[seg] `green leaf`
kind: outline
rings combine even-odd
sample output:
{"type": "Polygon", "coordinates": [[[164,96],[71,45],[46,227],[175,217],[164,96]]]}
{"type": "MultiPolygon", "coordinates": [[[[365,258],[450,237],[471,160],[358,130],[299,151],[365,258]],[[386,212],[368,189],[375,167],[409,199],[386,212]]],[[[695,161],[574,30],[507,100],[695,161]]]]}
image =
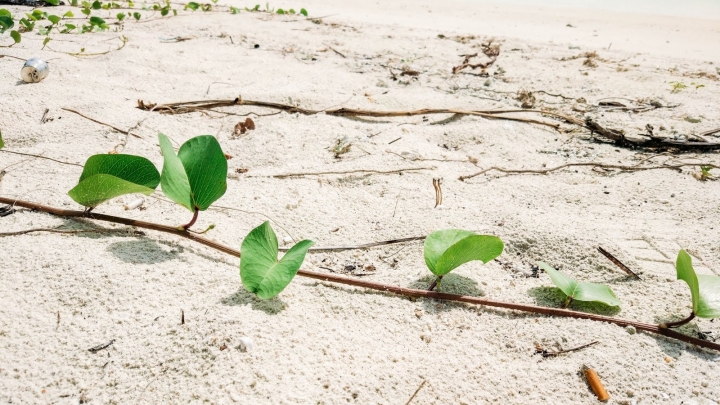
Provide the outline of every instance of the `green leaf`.
{"type": "Polygon", "coordinates": [[[163,191],[169,198],[192,211],[196,209],[203,211],[224,194],[227,188],[227,160],[216,138],[210,135],[197,136],[184,143],[180,148],[176,157],[169,140],[165,135],[159,134],[161,148],[165,161],[161,178],[161,183],[163,191]]]}
{"type": "Polygon", "coordinates": [[[83,14],[87,16],[90,15],[91,11],[89,8],[82,8],[81,11],[83,14]]]}
{"type": "Polygon", "coordinates": [[[77,186],[68,192],[69,196],[82,205],[88,207],[94,207],[108,200],[124,194],[135,193],[152,194],[160,181],[160,175],[154,165],[148,159],[138,156],[118,154],[102,154],[92,156],[87,160],[77,186]]]}
{"type": "Polygon", "coordinates": [[[1,150],[4,146],[5,145],[3,140],[2,138],[2,134],[0,131],[0,148],[1,150]]]}
{"type": "Polygon", "coordinates": [[[291,281],[298,271],[303,262],[308,249],[315,243],[309,240],[300,241],[295,245],[278,261],[278,240],[268,221],[258,227],[252,230],[242,242],[241,249],[240,275],[243,284],[247,290],[255,294],[262,299],[269,299],[279,294],[291,281]]]}
{"type": "Polygon", "coordinates": [[[102,5],[102,3],[101,2],[96,0],[92,4],[92,9],[98,10],[101,9],[102,5]]]}
{"type": "Polygon", "coordinates": [[[537,262],[538,266],[544,270],[549,275],[553,282],[568,298],[579,301],[595,301],[603,303],[609,306],[619,306],[620,302],[608,285],[583,282],[579,282],[572,278],[560,272],[547,264],[543,262],[537,262]]]}
{"type": "Polygon", "coordinates": [[[123,21],[125,19],[126,15],[125,13],[118,13],[116,16],[116,17],[119,21],[123,21]]]}
{"type": "Polygon", "coordinates": [[[74,13],[73,15],[72,11],[67,11],[63,16],[63,18],[70,18],[74,17],[74,13]]]}
{"type": "Polygon", "coordinates": [[[184,143],[178,151],[178,158],[181,160],[189,181],[195,206],[204,211],[215,201],[224,195],[227,188],[227,160],[216,138],[210,135],[201,135],[193,138],[184,143]]]}
{"type": "Polygon", "coordinates": [[[7,16],[12,18],[12,14],[9,10],[5,9],[0,9],[0,16],[7,16]]]}
{"type": "Polygon", "coordinates": [[[51,5],[55,6],[59,5],[59,0],[43,0],[47,3],[51,5]]]}
{"type": "Polygon", "coordinates": [[[231,9],[231,14],[239,14],[241,10],[238,8],[232,6],[230,7],[231,9]]]}
{"type": "Polygon", "coordinates": [[[308,11],[307,13],[306,9],[302,8],[300,10],[300,14],[301,14],[306,17],[308,16],[308,11]]]}
{"type": "Polygon", "coordinates": [[[486,263],[500,255],[504,246],[502,241],[494,236],[476,234],[468,231],[457,229],[447,229],[433,232],[425,239],[424,248],[424,255],[426,264],[432,273],[438,276],[443,276],[463,264],[473,260],[479,260],[486,263]]]}
{"type": "Polygon", "coordinates": [[[94,17],[90,17],[89,21],[90,25],[101,27],[104,25],[106,25],[105,21],[101,18],[96,16],[92,16],[94,17]]]}
{"type": "Polygon", "coordinates": [[[692,260],[690,256],[685,250],[681,250],[678,255],[676,262],[677,278],[686,282],[690,288],[691,292],[693,308],[693,313],[700,318],[715,318],[720,317],[720,277],[708,275],[696,275],[692,264],[692,260]]]}
{"type": "Polygon", "coordinates": [[[189,180],[182,163],[178,157],[176,156],[170,141],[166,136],[160,133],[158,136],[161,150],[164,158],[164,163],[161,176],[161,189],[166,196],[175,202],[194,212],[194,204],[189,180]]]}
{"type": "Polygon", "coordinates": [[[277,14],[283,15],[284,13],[285,15],[285,11],[281,8],[277,9],[277,14]]]}
{"type": "Polygon", "coordinates": [[[60,17],[56,15],[50,15],[49,17],[48,15],[48,20],[54,24],[58,24],[61,20],[61,17],[60,17]]]}
{"type": "Polygon", "coordinates": [[[134,11],[133,16],[136,20],[137,21],[139,21],[141,18],[141,14],[139,12],[135,12],[134,11]]]}
{"type": "Polygon", "coordinates": [[[160,12],[161,16],[165,16],[169,13],[169,9],[165,8],[162,8],[160,12]]]}
{"type": "Polygon", "coordinates": [[[10,35],[16,44],[21,42],[21,35],[18,31],[12,30],[10,34],[10,35]]]}
{"type": "Polygon", "coordinates": [[[11,28],[14,26],[14,22],[12,18],[6,15],[0,15],[0,33],[5,31],[6,30],[11,28]]]}
{"type": "Polygon", "coordinates": [[[45,46],[49,43],[51,39],[50,37],[46,37],[43,41],[43,47],[40,49],[44,49],[45,46]]]}
{"type": "Polygon", "coordinates": [[[190,2],[185,5],[185,9],[190,9],[194,11],[199,10],[197,9],[201,6],[198,3],[194,2],[190,2]]]}

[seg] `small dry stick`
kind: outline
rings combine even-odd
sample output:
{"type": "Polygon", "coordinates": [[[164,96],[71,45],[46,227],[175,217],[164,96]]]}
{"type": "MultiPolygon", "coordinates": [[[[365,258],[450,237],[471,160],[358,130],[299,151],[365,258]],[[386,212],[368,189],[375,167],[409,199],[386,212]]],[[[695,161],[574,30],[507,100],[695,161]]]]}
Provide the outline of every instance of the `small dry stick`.
{"type": "Polygon", "coordinates": [[[341,174],[364,173],[387,174],[401,173],[407,171],[434,170],[436,167],[418,167],[416,168],[406,168],[388,171],[372,170],[364,170],[364,169],[344,171],[311,172],[303,173],[297,173],[279,174],[271,177],[280,178],[308,176],[326,175],[341,174]]]}
{"type": "Polygon", "coordinates": [[[433,179],[433,185],[435,189],[436,195],[436,203],[434,207],[435,208],[442,204],[442,198],[441,179],[439,178],[435,178],[437,179],[433,179]]]}
{"type": "Polygon", "coordinates": [[[58,310],[57,315],[57,321],[55,330],[57,330],[59,328],[61,317],[60,318],[60,313],[58,310]]]}
{"type": "Polygon", "coordinates": [[[116,131],[126,135],[131,135],[137,138],[143,139],[142,137],[133,133],[129,133],[129,132],[118,128],[114,126],[97,120],[89,117],[75,110],[64,107],[60,109],[70,112],[74,113],[80,116],[98,124],[106,126],[116,131]]]}
{"type": "Polygon", "coordinates": [[[426,382],[426,380],[423,380],[419,387],[416,390],[410,398],[406,403],[406,405],[409,405],[413,400],[421,389],[422,389],[426,382]]]}
{"type": "Polygon", "coordinates": [[[181,325],[184,325],[185,323],[184,310],[181,310],[181,325]]]}
{"type": "Polygon", "coordinates": [[[610,396],[605,389],[597,374],[593,369],[583,365],[582,370],[588,383],[593,391],[597,397],[599,401],[605,401],[609,400],[610,396]]]}
{"type": "Polygon", "coordinates": [[[549,350],[545,349],[537,343],[535,344],[536,348],[536,354],[540,354],[544,357],[553,357],[558,356],[562,354],[581,350],[599,343],[599,341],[595,341],[590,343],[570,349],[557,351],[553,350],[549,350]]]}
{"type": "Polygon", "coordinates": [[[627,274],[633,277],[638,280],[642,279],[635,273],[611,254],[605,250],[601,247],[598,247],[598,251],[617,266],[621,269],[627,274]]]}
{"type": "Polygon", "coordinates": [[[9,153],[24,156],[28,156],[43,159],[54,161],[54,162],[67,165],[71,165],[80,167],[84,167],[82,165],[74,163],[66,162],[54,159],[40,155],[31,154],[19,152],[2,149],[0,152],[9,153]]]}
{"type": "Polygon", "coordinates": [[[114,339],[113,339],[109,341],[109,342],[101,344],[92,348],[88,349],[90,352],[95,353],[108,347],[114,343],[114,339]]]}

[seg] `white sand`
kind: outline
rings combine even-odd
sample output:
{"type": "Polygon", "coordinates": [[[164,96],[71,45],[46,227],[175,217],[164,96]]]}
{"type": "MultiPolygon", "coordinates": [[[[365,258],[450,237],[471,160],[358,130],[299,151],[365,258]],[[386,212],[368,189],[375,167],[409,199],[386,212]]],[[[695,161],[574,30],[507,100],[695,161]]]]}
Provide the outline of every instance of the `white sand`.
{"type": "MultiPolygon", "coordinates": [[[[497,235],[507,243],[502,260],[525,272],[541,259],[580,279],[610,284],[623,303],[619,312],[575,303],[572,307],[653,323],[686,316],[690,310],[689,287],[675,279],[673,261],[680,247],[690,250],[699,273],[716,274],[720,271],[718,183],[697,181],[691,174],[698,168],[605,174],[582,167],[544,176],[487,174],[461,183],[457,178],[490,167],[538,169],[570,162],[637,163],[651,154],[589,141],[586,131],[566,134],[532,124],[468,117],[447,121],[448,116],[361,120],[288,114],[254,117],[258,129],[239,139],[229,136],[240,117],[192,114],[170,116],[135,110],[136,101],[165,102],[242,97],[323,109],[338,105],[379,110],[452,107],[484,109],[518,107],[513,92],[524,89],[587,99],[587,105],[536,92],[539,105],[577,116],[605,97],[648,98],[679,107],[636,114],[613,111],[587,113],[609,126],[640,134],[649,122],[663,135],[700,133],[719,126],[720,82],[697,73],[718,74],[720,31],[716,13],[703,20],[660,15],[472,2],[397,2],[358,6],[316,1],[271,4],[276,7],[306,7],[313,17],[334,14],[317,24],[292,17],[218,13],[125,25],[124,31],[79,36],[54,34],[50,46],[56,51],[93,53],[116,48],[118,34],[129,38],[124,50],[84,60],[40,48],[42,37],[31,35],[3,54],[53,59],[50,77],[36,85],[17,84],[21,61],[0,58],[2,90],[0,127],[8,149],[82,164],[88,156],[115,149],[120,134],[61,109],[66,106],[125,130],[141,123],[123,152],[147,156],[161,167],[156,135],[159,130],[180,142],[199,134],[215,134],[231,156],[229,190],[217,205],[244,211],[212,210],[201,213],[197,229],[216,224],[209,236],[237,248],[245,234],[270,216],[279,235],[314,239],[318,246],[350,245],[424,234],[441,228],[460,227],[497,235]],[[504,80],[449,72],[491,35],[502,42],[502,53],[490,73],[505,70],[504,80]],[[389,170],[411,167],[435,168],[401,175],[347,175],[278,179],[270,175],[289,172],[366,169],[389,170]],[[634,283],[595,250],[601,245],[645,277],[634,283]],[[391,80],[388,69],[407,67],[421,72],[419,79],[391,80]],[[558,60],[591,50],[601,55],[596,69],[583,66],[583,59],[558,60]],[[345,136],[354,146],[338,160],[328,149],[345,136]],[[432,178],[443,177],[444,205],[435,209],[432,178]],[[683,82],[688,88],[672,94],[670,82],[683,82]],[[451,40],[455,35],[476,35],[465,44],[451,40]],[[181,43],[163,43],[161,38],[193,37],[181,43]],[[39,123],[45,107],[52,122],[39,123]]],[[[412,404],[549,403],[597,403],[578,371],[583,364],[596,368],[615,404],[714,404],[720,402],[720,354],[612,325],[405,298],[298,278],[275,300],[259,301],[241,287],[236,259],[170,235],[146,231],[146,236],[30,234],[0,239],[0,403],[79,403],[83,398],[93,403],[404,404],[423,381],[427,381],[412,404]],[[598,340],[598,345],[553,359],[533,355],[535,341],[550,349],[570,348],[598,340]],[[112,346],[93,355],[88,349],[114,339],[112,346]],[[256,346],[245,353],[237,347],[249,336],[256,346]]],[[[561,305],[546,274],[528,279],[496,262],[467,264],[445,279],[442,291],[548,306],[561,305]]],[[[431,280],[423,262],[421,241],[367,250],[309,255],[303,268],[316,271],[341,270],[347,265],[374,266],[377,271],[364,279],[423,289],[431,280]]],[[[0,152],[0,170],[11,164],[0,184],[0,194],[67,208],[79,208],[66,194],[78,178],[82,168],[0,152]]],[[[147,199],[147,210],[124,211],[122,206],[137,197],[127,195],[96,208],[100,212],[177,225],[187,222],[190,213],[165,201],[147,199]]],[[[113,225],[72,220],[21,210],[0,220],[0,232],[64,225],[71,228],[113,225]]],[[[698,319],[681,330],[695,337],[698,330],[720,335],[720,323],[698,319]]],[[[681,155],[681,160],[719,162],[717,154],[681,155]]],[[[271,113],[260,108],[236,108],[227,111],[271,113]]]]}

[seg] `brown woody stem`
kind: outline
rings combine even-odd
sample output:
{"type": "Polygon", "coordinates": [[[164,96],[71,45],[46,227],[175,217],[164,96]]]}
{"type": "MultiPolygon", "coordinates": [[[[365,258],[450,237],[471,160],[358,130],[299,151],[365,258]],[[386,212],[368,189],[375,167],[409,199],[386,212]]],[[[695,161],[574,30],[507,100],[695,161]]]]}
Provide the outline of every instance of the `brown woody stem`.
{"type": "MultiPolygon", "coordinates": [[[[318,280],[365,288],[412,297],[420,297],[494,307],[560,317],[566,317],[612,323],[621,327],[632,326],[639,330],[664,336],[701,347],[720,351],[720,344],[692,337],[675,331],[667,327],[663,328],[659,325],[557,308],[541,307],[532,305],[504,302],[478,297],[466,296],[416,289],[407,288],[337,275],[315,272],[301,269],[297,274],[301,276],[318,280]]],[[[25,201],[0,197],[0,203],[8,204],[31,209],[63,217],[75,217],[124,224],[172,234],[183,237],[236,257],[240,257],[240,251],[193,233],[170,226],[100,214],[94,214],[90,215],[82,211],[66,210],[25,201]]]]}
{"type": "Polygon", "coordinates": [[[690,312],[692,313],[686,318],[678,321],[672,322],[662,323],[658,325],[661,328],[675,328],[681,326],[690,322],[696,316],[694,312],[690,312]]]}
{"type": "Polygon", "coordinates": [[[187,230],[192,226],[194,225],[198,217],[199,213],[199,209],[196,207],[195,206],[193,216],[190,222],[187,224],[180,227],[183,230],[187,230]]]}

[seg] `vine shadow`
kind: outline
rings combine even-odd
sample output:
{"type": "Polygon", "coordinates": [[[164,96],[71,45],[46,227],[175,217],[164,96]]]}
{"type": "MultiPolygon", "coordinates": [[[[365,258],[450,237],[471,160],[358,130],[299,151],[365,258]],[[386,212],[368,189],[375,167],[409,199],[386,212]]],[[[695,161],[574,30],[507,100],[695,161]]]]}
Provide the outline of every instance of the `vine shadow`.
{"type": "MultiPolygon", "coordinates": [[[[485,292],[479,288],[477,281],[470,278],[453,273],[449,273],[443,277],[439,287],[436,287],[434,291],[445,293],[468,296],[481,297],[485,296],[485,292]]],[[[435,313],[449,310],[459,307],[464,307],[465,303],[455,302],[448,302],[431,299],[423,299],[423,306],[426,313],[435,313]]],[[[426,290],[436,278],[434,274],[429,274],[412,282],[408,287],[416,289],[426,290]]]]}
{"type": "Polygon", "coordinates": [[[106,250],[122,261],[127,263],[138,264],[155,264],[177,259],[179,255],[177,250],[172,250],[168,251],[162,248],[156,241],[148,239],[142,239],[133,241],[122,241],[109,244],[106,250]]]}
{"type": "Polygon", "coordinates": [[[252,309],[262,311],[269,315],[275,315],[283,311],[288,305],[277,296],[267,300],[262,300],[242,287],[240,287],[236,292],[231,295],[220,300],[221,304],[229,306],[243,306],[249,304],[251,305],[252,309]]]}

